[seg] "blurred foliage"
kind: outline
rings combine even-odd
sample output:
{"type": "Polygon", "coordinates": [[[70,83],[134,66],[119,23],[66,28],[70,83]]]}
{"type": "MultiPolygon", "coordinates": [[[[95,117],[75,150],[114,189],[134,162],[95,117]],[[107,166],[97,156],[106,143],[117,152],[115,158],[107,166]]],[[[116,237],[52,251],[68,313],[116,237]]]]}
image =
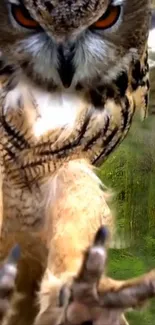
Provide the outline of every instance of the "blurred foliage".
{"type": "MultiPolygon", "coordinates": [[[[113,189],[115,193],[113,204],[117,212],[116,219],[120,238],[129,238],[130,242],[129,248],[123,249],[111,249],[109,253],[109,275],[117,279],[125,279],[140,275],[155,267],[155,117],[151,116],[143,123],[135,120],[130,132],[126,139],[103,165],[100,169],[99,174],[104,184],[113,189]]],[[[143,311],[136,311],[128,313],[127,317],[131,325],[155,325],[155,298],[143,311]]]]}

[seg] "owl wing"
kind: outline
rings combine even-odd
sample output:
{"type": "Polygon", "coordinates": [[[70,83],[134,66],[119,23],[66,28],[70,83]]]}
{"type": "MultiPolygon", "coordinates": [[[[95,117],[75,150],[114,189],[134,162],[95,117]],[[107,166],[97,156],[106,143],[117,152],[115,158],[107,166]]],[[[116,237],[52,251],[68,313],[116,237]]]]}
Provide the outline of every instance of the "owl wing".
{"type": "Polygon", "coordinates": [[[136,61],[134,65],[133,66],[131,76],[131,89],[132,93],[135,103],[135,108],[140,111],[142,119],[142,120],[146,118],[148,114],[149,91],[150,87],[149,77],[149,73],[148,54],[148,49],[146,48],[142,56],[140,61],[136,61]]]}

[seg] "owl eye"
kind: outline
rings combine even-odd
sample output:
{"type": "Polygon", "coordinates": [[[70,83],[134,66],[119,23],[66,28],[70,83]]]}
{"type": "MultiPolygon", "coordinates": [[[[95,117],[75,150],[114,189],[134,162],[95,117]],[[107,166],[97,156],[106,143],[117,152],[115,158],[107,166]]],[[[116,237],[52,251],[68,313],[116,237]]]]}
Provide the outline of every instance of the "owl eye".
{"type": "Polygon", "coordinates": [[[92,27],[96,29],[106,29],[112,27],[117,21],[120,15],[121,10],[120,6],[109,6],[107,10],[98,21],[94,23],[92,27]]]}
{"type": "Polygon", "coordinates": [[[23,27],[30,29],[35,29],[39,27],[39,25],[30,15],[26,8],[22,5],[18,5],[12,4],[11,7],[11,12],[13,16],[17,23],[21,25],[23,27]]]}

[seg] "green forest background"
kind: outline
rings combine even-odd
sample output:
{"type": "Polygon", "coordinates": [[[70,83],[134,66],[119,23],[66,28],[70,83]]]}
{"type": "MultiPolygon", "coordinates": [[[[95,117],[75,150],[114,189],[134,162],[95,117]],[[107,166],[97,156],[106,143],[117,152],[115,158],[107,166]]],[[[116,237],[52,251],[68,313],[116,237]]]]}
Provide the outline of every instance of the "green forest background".
{"type": "MultiPolygon", "coordinates": [[[[126,279],[132,277],[138,276],[155,267],[155,116],[151,115],[146,121],[142,123],[136,119],[127,138],[106,162],[102,166],[99,173],[103,183],[113,189],[116,195],[113,200],[113,204],[115,208],[117,218],[118,232],[123,243],[124,238],[128,238],[128,248],[118,249],[111,249],[109,253],[109,275],[117,279],[126,279]]],[[[142,311],[136,311],[128,313],[127,317],[131,325],[155,325],[155,300],[153,301],[142,311]]]]}

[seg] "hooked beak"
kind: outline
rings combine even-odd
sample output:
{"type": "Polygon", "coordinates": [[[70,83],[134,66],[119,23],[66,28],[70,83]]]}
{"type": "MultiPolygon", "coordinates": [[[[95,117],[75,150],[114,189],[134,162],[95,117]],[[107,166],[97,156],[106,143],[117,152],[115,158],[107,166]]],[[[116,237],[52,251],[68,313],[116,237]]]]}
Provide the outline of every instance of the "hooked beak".
{"type": "Polygon", "coordinates": [[[75,51],[74,47],[68,47],[61,45],[59,45],[58,50],[59,61],[59,65],[58,72],[63,85],[65,88],[69,88],[72,82],[75,71],[75,67],[73,63],[73,59],[75,51]]]}

